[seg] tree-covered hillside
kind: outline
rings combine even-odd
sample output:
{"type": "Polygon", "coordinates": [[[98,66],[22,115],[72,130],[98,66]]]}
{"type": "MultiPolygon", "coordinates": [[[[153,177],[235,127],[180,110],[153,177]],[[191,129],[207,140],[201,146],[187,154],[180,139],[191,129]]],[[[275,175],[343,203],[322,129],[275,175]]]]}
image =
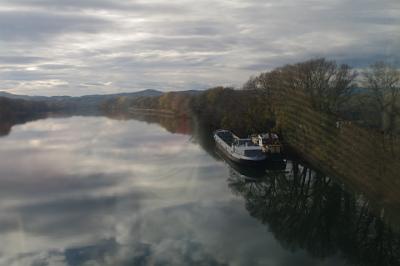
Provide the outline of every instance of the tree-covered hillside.
{"type": "Polygon", "coordinates": [[[213,126],[230,128],[243,133],[270,129],[276,126],[281,126],[286,116],[290,113],[301,115],[304,111],[311,110],[330,117],[332,121],[351,121],[361,126],[377,129],[391,134],[399,131],[400,89],[400,73],[394,67],[383,63],[373,64],[361,74],[344,64],[340,65],[335,62],[321,58],[290,65],[286,65],[250,78],[243,86],[241,90],[235,90],[231,88],[216,87],[196,94],[183,92],[169,92],[159,96],[134,98],[120,97],[104,102],[101,108],[107,112],[127,112],[151,109],[165,112],[169,111],[177,115],[187,115],[205,120],[213,126]]]}

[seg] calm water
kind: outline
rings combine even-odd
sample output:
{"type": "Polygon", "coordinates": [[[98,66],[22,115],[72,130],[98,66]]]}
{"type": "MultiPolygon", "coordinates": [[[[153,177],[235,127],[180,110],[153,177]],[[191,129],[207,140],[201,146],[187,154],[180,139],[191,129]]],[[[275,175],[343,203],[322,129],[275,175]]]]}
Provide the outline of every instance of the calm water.
{"type": "Polygon", "coordinates": [[[173,134],[157,124],[134,120],[115,120],[103,117],[72,117],[68,118],[51,118],[14,126],[10,134],[0,139],[0,265],[390,265],[397,265],[399,257],[399,235],[382,222],[380,212],[370,212],[370,204],[361,196],[347,189],[343,184],[294,161],[288,160],[284,168],[254,172],[232,167],[215,155],[209,141],[200,138],[198,134],[181,134],[191,132],[186,125],[174,124],[175,131],[182,132],[173,134]]]}

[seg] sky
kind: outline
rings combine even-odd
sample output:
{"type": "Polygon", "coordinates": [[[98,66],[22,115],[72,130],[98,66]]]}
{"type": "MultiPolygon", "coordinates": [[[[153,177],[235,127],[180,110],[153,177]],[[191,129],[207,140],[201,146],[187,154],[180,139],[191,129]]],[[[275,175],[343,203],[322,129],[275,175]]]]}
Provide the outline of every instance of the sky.
{"type": "Polygon", "coordinates": [[[163,91],[197,89],[206,89],[218,85],[239,87],[251,76],[290,63],[294,63],[318,57],[323,57],[358,68],[363,68],[379,59],[400,66],[400,2],[396,0],[241,0],[145,0],[0,0],[0,90],[16,94],[39,95],[69,95],[102,94],[139,91],[145,89],[155,89],[163,91]]]}

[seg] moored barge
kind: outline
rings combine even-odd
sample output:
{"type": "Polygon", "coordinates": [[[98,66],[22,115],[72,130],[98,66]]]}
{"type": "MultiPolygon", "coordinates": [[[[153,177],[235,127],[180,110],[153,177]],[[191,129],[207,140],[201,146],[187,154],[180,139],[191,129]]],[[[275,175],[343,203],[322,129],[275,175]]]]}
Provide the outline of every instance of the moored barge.
{"type": "Polygon", "coordinates": [[[263,151],[262,147],[252,142],[250,138],[243,139],[238,137],[228,130],[219,129],[214,132],[214,137],[217,147],[231,160],[237,163],[244,164],[259,164],[266,161],[267,157],[263,151]]]}

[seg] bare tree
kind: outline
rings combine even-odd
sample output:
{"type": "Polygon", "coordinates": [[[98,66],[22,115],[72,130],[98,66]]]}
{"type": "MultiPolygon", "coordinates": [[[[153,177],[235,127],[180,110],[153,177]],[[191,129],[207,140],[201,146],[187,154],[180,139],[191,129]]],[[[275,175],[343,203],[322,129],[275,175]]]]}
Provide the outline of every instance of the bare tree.
{"type": "Polygon", "coordinates": [[[304,97],[303,106],[311,106],[315,109],[323,112],[337,114],[342,106],[349,100],[355,85],[354,80],[357,74],[349,66],[344,64],[338,66],[335,61],[329,61],[323,58],[319,58],[292,65],[287,65],[269,72],[263,73],[256,77],[251,77],[248,82],[244,85],[244,88],[256,88],[265,91],[268,99],[270,99],[271,104],[279,104],[279,101],[286,101],[289,97],[295,98],[304,97]]]}
{"type": "Polygon", "coordinates": [[[355,85],[354,82],[357,73],[351,69],[348,65],[344,64],[338,66],[335,61],[328,61],[323,58],[319,58],[294,65],[297,69],[297,84],[305,93],[309,98],[314,108],[320,111],[331,113],[337,113],[342,106],[348,101],[353,91],[355,85]]]}
{"type": "Polygon", "coordinates": [[[391,65],[383,62],[377,62],[369,66],[370,67],[363,73],[364,78],[363,82],[364,86],[368,89],[374,106],[380,115],[380,120],[378,123],[382,130],[386,133],[393,133],[396,128],[396,124],[400,111],[399,105],[398,103],[400,95],[400,71],[391,65]]]}
{"type": "Polygon", "coordinates": [[[249,79],[242,87],[243,90],[253,90],[258,89],[257,82],[258,78],[257,78],[253,76],[252,75],[249,79]]]}

